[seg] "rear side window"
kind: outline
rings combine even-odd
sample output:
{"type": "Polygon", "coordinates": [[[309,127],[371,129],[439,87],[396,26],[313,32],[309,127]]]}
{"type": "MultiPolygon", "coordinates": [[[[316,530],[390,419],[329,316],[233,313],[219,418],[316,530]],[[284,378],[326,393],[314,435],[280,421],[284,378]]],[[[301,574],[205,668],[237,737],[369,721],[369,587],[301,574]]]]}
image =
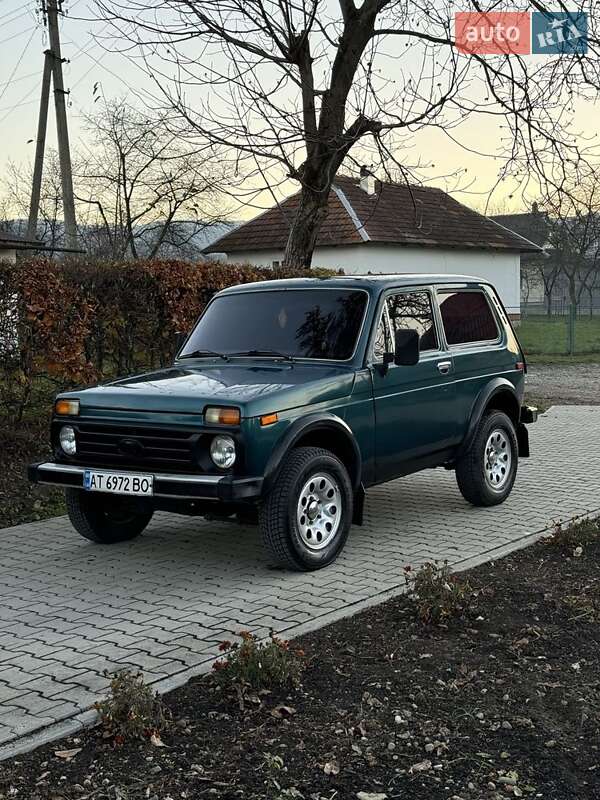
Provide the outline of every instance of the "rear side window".
{"type": "Polygon", "coordinates": [[[499,337],[499,330],[494,316],[487,299],[483,292],[477,291],[461,291],[445,292],[441,291],[439,295],[440,309],[447,341],[449,345],[455,345],[489,341],[496,341],[499,337]]]}

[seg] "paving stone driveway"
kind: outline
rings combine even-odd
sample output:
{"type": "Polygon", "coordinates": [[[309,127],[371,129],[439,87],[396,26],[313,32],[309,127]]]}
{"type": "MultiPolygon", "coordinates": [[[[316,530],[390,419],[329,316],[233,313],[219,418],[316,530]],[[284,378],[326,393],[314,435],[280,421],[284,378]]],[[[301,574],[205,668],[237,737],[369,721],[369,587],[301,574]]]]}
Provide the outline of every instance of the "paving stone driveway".
{"type": "Polygon", "coordinates": [[[98,548],[75,535],[64,517],[0,530],[0,757],[7,752],[6,743],[43,728],[60,732],[55,723],[87,711],[107,686],[102,672],[134,665],[163,691],[201,671],[214,659],[219,640],[244,628],[265,636],[271,627],[291,635],[336,619],[402,590],[402,566],[436,558],[460,565],[471,559],[484,560],[510,550],[547,528],[552,519],[574,517],[600,508],[600,407],[555,407],[531,429],[533,458],[522,461],[515,489],[508,503],[493,509],[473,509],[459,495],[453,474],[442,470],[429,471],[369,491],[366,524],[353,529],[346,549],[336,564],[317,573],[297,574],[269,569],[255,528],[158,514],[147,532],[136,542],[98,548]]]}

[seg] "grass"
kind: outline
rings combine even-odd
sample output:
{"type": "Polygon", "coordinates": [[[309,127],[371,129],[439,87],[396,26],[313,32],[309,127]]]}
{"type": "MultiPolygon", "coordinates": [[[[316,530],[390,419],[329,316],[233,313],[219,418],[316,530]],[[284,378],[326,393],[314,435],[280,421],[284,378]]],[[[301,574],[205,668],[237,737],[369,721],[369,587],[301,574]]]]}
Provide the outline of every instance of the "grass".
{"type": "MultiPolygon", "coordinates": [[[[568,316],[557,316],[549,317],[540,315],[527,317],[520,322],[517,331],[521,343],[527,355],[538,357],[538,364],[542,359],[546,362],[548,357],[561,357],[567,359],[564,363],[574,363],[574,357],[567,355],[568,339],[568,316]]],[[[575,325],[575,358],[586,357],[596,361],[600,360],[600,316],[592,318],[577,318],[575,325]]]]}
{"type": "Polygon", "coordinates": [[[540,365],[557,366],[583,364],[600,364],[600,352],[598,353],[576,353],[573,355],[549,354],[535,354],[527,353],[527,365],[540,365]]]}

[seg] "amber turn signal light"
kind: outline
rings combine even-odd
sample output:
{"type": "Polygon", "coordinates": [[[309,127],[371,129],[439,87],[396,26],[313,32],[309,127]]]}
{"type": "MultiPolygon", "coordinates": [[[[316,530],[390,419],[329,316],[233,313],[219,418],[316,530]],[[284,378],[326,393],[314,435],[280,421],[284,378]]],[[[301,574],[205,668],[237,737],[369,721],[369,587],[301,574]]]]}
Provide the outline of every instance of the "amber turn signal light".
{"type": "Polygon", "coordinates": [[[209,407],[205,409],[204,416],[205,422],[209,424],[235,425],[239,425],[241,416],[239,408],[229,408],[209,407]]]}
{"type": "Polygon", "coordinates": [[[55,404],[55,413],[58,415],[67,415],[72,416],[79,415],[80,409],[80,402],[77,398],[73,400],[69,399],[58,399],[55,404]]]}
{"type": "Polygon", "coordinates": [[[275,423],[278,421],[278,417],[277,413],[269,413],[271,414],[264,415],[260,417],[260,425],[264,427],[275,423]]]}

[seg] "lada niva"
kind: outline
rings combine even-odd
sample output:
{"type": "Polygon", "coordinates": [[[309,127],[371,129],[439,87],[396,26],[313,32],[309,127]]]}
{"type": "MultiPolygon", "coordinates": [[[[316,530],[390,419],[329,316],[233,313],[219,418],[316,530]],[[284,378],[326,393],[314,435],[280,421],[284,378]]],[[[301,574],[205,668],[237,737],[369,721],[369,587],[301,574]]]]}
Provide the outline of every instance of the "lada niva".
{"type": "Polygon", "coordinates": [[[241,285],[219,292],[210,301],[170,367],[57,396],[51,428],[54,460],[29,466],[31,481],[65,487],[69,520],[84,538],[105,544],[133,539],[146,528],[155,510],[258,522],[271,561],[292,569],[313,570],[331,563],[344,547],[352,523],[361,525],[366,489],[429,467],[454,469],[461,494],[475,506],[492,506],[506,500],[514,484],[519,457],[530,455],[526,424],[536,420],[536,409],[523,406],[525,359],[510,321],[494,287],[479,279],[465,276],[408,274],[398,275],[283,280],[241,285]]]}

